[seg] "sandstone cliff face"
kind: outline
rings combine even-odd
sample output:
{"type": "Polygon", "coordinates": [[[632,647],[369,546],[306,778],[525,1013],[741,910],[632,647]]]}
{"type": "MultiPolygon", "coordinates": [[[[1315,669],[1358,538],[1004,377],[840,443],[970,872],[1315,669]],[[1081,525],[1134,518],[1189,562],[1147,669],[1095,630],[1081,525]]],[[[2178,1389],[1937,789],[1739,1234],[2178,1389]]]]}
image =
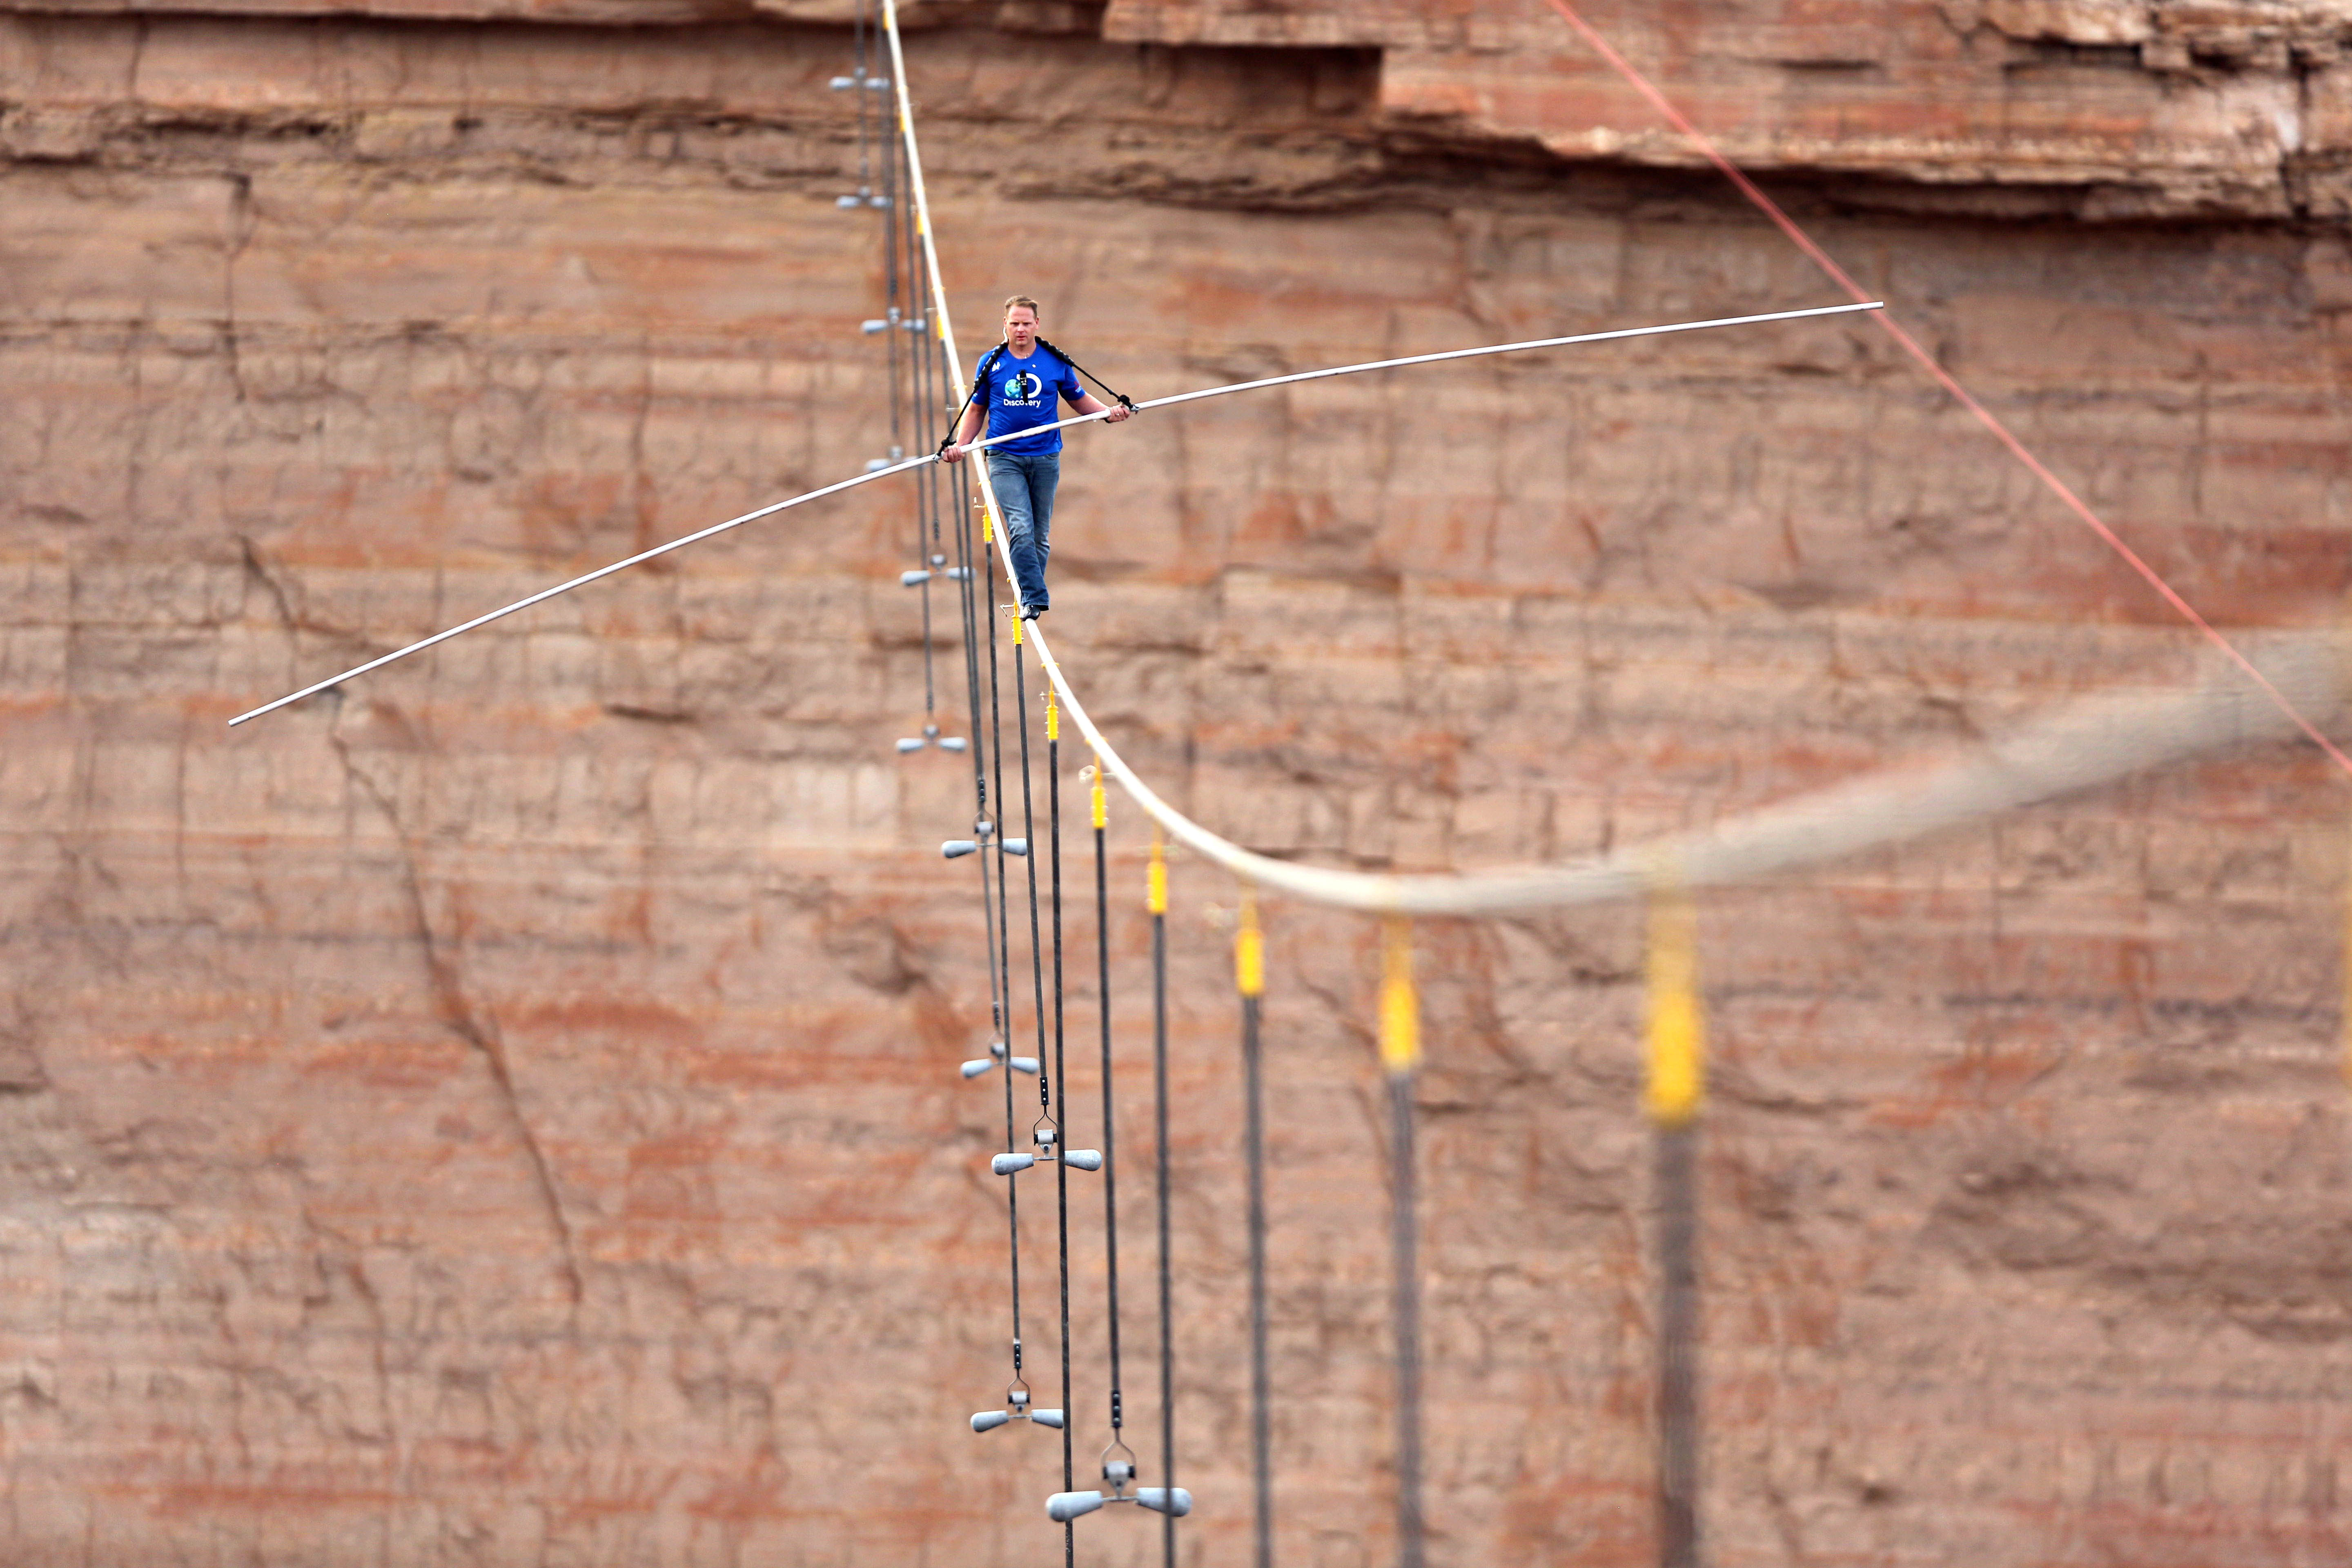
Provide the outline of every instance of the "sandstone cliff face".
{"type": "MultiPolygon", "coordinates": [[[[1005,1376],[998,1091],[954,1078],[989,1027],[972,878],[931,847],[970,820],[970,774],[888,747],[921,716],[903,492],[779,518],[233,734],[229,713],[583,567],[849,471],[878,449],[877,235],[832,201],[856,176],[841,12],[645,7],[590,11],[10,15],[0,22],[0,560],[9,1011],[0,1015],[0,1555],[19,1563],[994,1563],[1050,1551],[1059,1457],[1044,1433],[964,1431],[1005,1376]]],[[[1707,1151],[1708,1525],[1717,1563],[2321,1564],[2347,1555],[2338,1469],[2352,1411],[2352,1236],[2337,1033],[2343,813],[2324,765],[2284,748],[2189,768],[1707,907],[1703,955],[1722,1061],[1707,1151]]],[[[1203,819],[1259,847],[1363,866],[1472,866],[1590,851],[1936,749],[2082,689],[2175,676],[2194,649],[2139,586],[1862,327],[1781,328],[1218,404],[1073,440],[1056,531],[1056,644],[1129,754],[1203,819]]],[[[1740,153],[1779,168],[1831,246],[2200,604],[2233,625],[2327,622],[2345,586],[2345,254],[2327,7],[1982,5],[1592,10],[1740,153]]],[[[932,9],[910,44],[942,240],[970,348],[1010,286],[1046,298],[1049,331],[1138,393],[1540,331],[1822,301],[1820,279],[1531,14],[1504,22],[1424,6],[932,9]]],[[[1431,1499],[1438,1562],[1621,1564],[1649,1553],[1644,1139],[1634,1115],[1638,933],[1613,910],[1426,930],[1431,1499]]],[[[1370,930],[1277,906],[1269,1000],[1282,1560],[1369,1564],[1387,1552],[1387,1379],[1370,930]]],[[[1174,929],[1181,1430],[1194,1563],[1247,1549],[1236,1097],[1223,881],[1180,863],[1174,929]]],[[[1147,1048],[1138,823],[1115,805],[1114,1016],[1125,1069],[1147,1048]]],[[[1080,1474],[1105,1438],[1099,1198],[1075,1210],[1080,1474]]],[[[1077,964],[1069,1018],[1076,1142],[1097,1140],[1092,982],[1077,964]]],[[[1147,1200],[1144,1079],[1119,1100],[1128,1202],[1147,1200]]],[[[1089,1562],[1156,1561],[1146,1529],[1085,1521],[1089,1562]]],[[[1128,1319],[1131,1419],[1153,1428],[1143,1295],[1128,1319]]],[[[1033,1293],[1050,1237],[1025,1205],[1033,1293]]],[[[1139,1206],[1122,1265],[1149,1269],[1139,1206]]]]}

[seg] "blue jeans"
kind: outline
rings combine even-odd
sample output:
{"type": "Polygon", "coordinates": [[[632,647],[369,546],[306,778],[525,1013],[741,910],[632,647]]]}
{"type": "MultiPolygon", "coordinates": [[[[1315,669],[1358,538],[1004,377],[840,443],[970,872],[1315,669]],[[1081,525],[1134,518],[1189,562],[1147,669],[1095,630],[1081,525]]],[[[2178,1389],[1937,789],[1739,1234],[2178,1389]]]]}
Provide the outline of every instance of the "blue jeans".
{"type": "Polygon", "coordinates": [[[1050,521],[1058,479],[1059,453],[1024,455],[991,449],[987,454],[991,479],[1002,516],[1018,596],[1024,605],[1042,609],[1049,608],[1050,597],[1045,580],[1045,570],[1050,552],[1050,521]]]}

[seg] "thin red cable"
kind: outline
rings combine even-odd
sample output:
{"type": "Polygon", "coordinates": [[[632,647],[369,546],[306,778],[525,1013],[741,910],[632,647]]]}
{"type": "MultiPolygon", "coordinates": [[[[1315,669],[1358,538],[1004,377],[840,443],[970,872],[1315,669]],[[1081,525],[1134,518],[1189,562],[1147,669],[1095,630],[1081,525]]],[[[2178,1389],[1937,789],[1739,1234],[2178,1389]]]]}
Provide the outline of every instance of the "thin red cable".
{"type": "MultiPolygon", "coordinates": [[[[2352,761],[2258,668],[1909,334],[1889,309],[1870,313],[1875,321],[1927,373],[2179,613],[2241,669],[2348,775],[2352,775],[2352,761]]],[[[1670,100],[1580,15],[1569,0],[1546,1],[1587,43],[1811,259],[1859,303],[1872,298],[1804,231],[1670,100]]]]}

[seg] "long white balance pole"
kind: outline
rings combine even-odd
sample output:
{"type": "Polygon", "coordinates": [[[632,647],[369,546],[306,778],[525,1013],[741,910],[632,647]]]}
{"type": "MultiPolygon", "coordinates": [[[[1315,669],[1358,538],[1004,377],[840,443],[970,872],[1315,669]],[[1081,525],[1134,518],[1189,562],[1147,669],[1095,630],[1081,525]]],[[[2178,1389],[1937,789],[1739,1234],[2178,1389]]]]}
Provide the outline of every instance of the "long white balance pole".
{"type": "MultiPolygon", "coordinates": [[[[760,508],[563,582],[236,716],[227,723],[237,726],[495,621],[619,572],[759,519],[938,461],[934,453],[880,468],[760,508]]],[[[1234,394],[1369,372],[1610,341],[1881,310],[1882,302],[1869,302],[1617,330],[1450,351],[1333,367],[1202,389],[1136,404],[1139,410],[1170,406],[1234,394]]],[[[965,452],[980,451],[1003,442],[1107,418],[1111,409],[973,443],[965,452]]]]}

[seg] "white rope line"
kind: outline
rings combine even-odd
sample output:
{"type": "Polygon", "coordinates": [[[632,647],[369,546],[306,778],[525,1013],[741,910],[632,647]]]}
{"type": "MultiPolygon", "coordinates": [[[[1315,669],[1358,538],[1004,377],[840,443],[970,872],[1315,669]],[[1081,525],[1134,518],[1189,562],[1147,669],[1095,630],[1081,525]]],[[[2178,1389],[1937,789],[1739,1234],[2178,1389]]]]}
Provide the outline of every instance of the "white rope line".
{"type": "MultiPolygon", "coordinates": [[[[1041,637],[1038,655],[1071,718],[1108,772],[1170,836],[1248,882],[1320,903],[1378,912],[1459,916],[1568,906],[1644,896],[1668,870],[1678,886],[1734,885],[1916,838],[1978,818],[2032,805],[2217,748],[2284,737],[2295,731],[2294,721],[2232,666],[2213,659],[2188,690],[2111,694],[2075,704],[1940,765],[1885,770],[1755,811],[1700,832],[1671,837],[1570,864],[1466,875],[1380,875],[1312,867],[1274,858],[1231,843],[1168,805],[1132,771],[1091,721],[1041,637]]],[[[2252,661],[2300,707],[2322,712],[2341,700],[2346,690],[2345,648],[2331,638],[2283,636],[2253,647],[2252,661]]]]}

